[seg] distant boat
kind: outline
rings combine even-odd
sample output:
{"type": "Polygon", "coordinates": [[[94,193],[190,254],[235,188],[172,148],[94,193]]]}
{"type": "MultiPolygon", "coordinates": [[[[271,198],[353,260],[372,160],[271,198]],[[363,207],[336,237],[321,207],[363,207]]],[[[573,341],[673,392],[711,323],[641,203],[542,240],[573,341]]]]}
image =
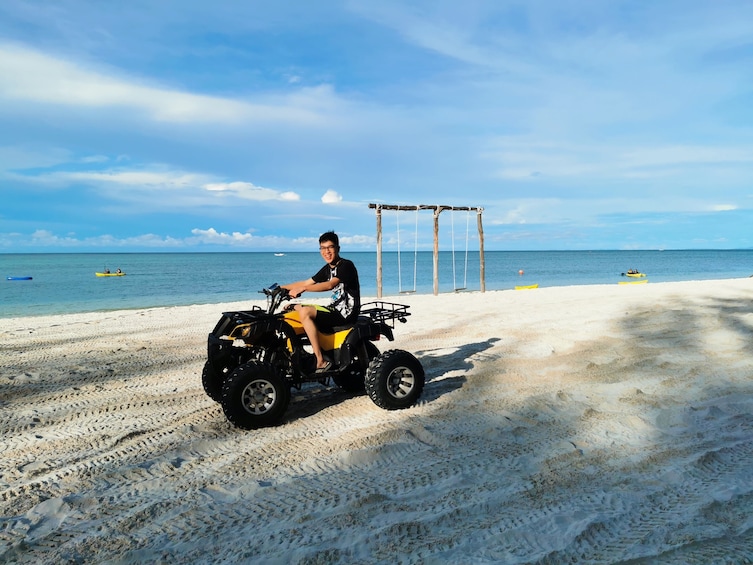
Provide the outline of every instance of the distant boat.
{"type": "Polygon", "coordinates": [[[7,280],[10,281],[28,280],[32,280],[32,276],[7,276],[7,280]]]}
{"type": "Polygon", "coordinates": [[[95,276],[100,277],[122,276],[125,276],[125,272],[106,273],[100,272],[95,272],[95,276]]]}
{"type": "Polygon", "coordinates": [[[634,269],[630,269],[632,270],[629,270],[625,273],[621,273],[622,276],[624,276],[636,278],[640,278],[648,276],[646,274],[641,272],[634,269]]]}
{"type": "Polygon", "coordinates": [[[274,253],[274,255],[279,257],[284,256],[285,256],[285,253],[274,253]]]}

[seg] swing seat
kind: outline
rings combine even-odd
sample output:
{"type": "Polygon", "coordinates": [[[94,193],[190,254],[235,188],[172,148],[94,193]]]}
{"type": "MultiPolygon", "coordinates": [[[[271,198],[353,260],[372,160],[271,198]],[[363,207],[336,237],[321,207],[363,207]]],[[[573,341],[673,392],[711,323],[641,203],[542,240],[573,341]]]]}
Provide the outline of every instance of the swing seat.
{"type": "Polygon", "coordinates": [[[413,290],[400,290],[399,293],[402,294],[413,294],[417,291],[413,290]]]}
{"type": "Polygon", "coordinates": [[[456,288],[455,287],[454,292],[457,292],[455,293],[465,291],[467,290],[466,287],[461,287],[460,288],[456,288]]]}

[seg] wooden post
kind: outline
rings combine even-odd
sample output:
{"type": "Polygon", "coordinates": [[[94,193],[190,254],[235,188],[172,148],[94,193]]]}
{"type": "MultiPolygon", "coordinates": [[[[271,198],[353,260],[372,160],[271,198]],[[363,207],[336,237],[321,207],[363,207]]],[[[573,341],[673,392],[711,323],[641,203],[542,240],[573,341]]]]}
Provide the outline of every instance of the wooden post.
{"type": "Polygon", "coordinates": [[[485,266],[484,245],[484,241],[482,221],[482,208],[477,208],[477,223],[479,239],[479,250],[480,272],[480,291],[485,293],[485,266]]]}
{"type": "Polygon", "coordinates": [[[381,207],[377,205],[376,209],[377,235],[377,299],[382,297],[382,245],[382,226],[381,219],[382,221],[381,207]]]}
{"type": "Polygon", "coordinates": [[[439,224],[438,219],[441,212],[441,207],[437,207],[434,209],[433,236],[433,294],[438,295],[439,284],[438,279],[438,259],[439,241],[438,237],[439,233],[439,224]]]}

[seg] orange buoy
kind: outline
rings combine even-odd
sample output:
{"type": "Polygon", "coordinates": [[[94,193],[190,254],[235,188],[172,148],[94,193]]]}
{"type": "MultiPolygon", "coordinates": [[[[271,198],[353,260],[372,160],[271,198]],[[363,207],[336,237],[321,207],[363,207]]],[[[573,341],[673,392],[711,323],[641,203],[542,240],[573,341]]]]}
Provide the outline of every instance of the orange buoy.
{"type": "Polygon", "coordinates": [[[524,272],[522,269],[518,271],[519,276],[520,275],[523,275],[524,273],[524,272]]]}

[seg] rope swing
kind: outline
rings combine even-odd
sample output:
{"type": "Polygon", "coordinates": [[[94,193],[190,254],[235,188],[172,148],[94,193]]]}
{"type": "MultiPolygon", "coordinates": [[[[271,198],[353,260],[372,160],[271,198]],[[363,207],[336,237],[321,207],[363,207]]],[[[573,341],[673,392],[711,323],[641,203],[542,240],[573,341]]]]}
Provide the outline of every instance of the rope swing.
{"type": "Polygon", "coordinates": [[[467,211],[466,218],[465,249],[464,271],[463,286],[458,288],[456,278],[455,242],[454,221],[455,210],[451,210],[451,228],[452,250],[453,287],[455,292],[463,291],[467,289],[468,250],[470,215],[470,210],[467,211]]]}
{"type": "MultiPolygon", "coordinates": [[[[452,259],[453,263],[453,285],[456,290],[464,290],[467,285],[468,253],[469,238],[470,212],[476,212],[477,220],[479,251],[479,259],[480,291],[485,292],[485,275],[484,242],[482,220],[483,208],[479,207],[432,205],[396,205],[376,203],[370,203],[368,206],[376,211],[376,245],[377,257],[376,261],[377,293],[378,298],[382,298],[382,214],[383,210],[408,211],[415,211],[416,217],[414,248],[414,283],[412,292],[416,292],[417,276],[418,236],[418,211],[433,211],[433,249],[432,253],[433,265],[433,291],[435,295],[439,294],[439,217],[442,211],[460,211],[464,210],[468,212],[466,227],[466,252],[463,287],[457,287],[455,267],[455,259],[454,224],[452,237],[453,241],[452,259]]],[[[397,222],[398,236],[398,284],[401,292],[411,292],[402,290],[401,256],[400,243],[400,227],[398,218],[397,222]]]]}
{"type": "Polygon", "coordinates": [[[418,209],[416,209],[415,212],[414,250],[414,257],[413,286],[413,292],[416,293],[417,269],[417,262],[418,240],[418,209]]]}
{"type": "Polygon", "coordinates": [[[398,272],[398,289],[400,294],[416,293],[417,273],[417,258],[418,236],[418,210],[415,211],[415,224],[414,247],[413,283],[413,290],[404,290],[402,284],[402,269],[401,254],[400,231],[400,225],[399,220],[400,210],[398,209],[396,213],[397,239],[397,250],[398,272]]]}

